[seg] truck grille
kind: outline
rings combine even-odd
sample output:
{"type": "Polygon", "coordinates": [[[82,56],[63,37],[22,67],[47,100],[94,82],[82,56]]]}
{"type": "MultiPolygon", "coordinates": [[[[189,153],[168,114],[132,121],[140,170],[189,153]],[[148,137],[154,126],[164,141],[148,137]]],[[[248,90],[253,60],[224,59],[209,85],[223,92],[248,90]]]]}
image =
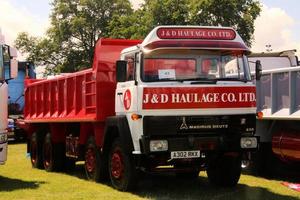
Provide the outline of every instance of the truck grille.
{"type": "Polygon", "coordinates": [[[144,128],[144,135],[152,136],[167,135],[197,134],[214,134],[218,132],[223,132],[221,133],[230,132],[238,132],[245,129],[245,127],[255,127],[255,115],[234,115],[230,116],[146,116],[143,118],[144,128]],[[246,118],[246,125],[241,125],[241,118],[246,118]]]}

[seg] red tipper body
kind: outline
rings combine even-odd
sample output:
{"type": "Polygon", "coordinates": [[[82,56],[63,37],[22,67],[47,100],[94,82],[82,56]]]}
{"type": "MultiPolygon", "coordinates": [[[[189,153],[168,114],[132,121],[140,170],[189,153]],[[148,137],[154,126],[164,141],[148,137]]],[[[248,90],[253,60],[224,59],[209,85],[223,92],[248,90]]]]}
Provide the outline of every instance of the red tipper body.
{"type": "Polygon", "coordinates": [[[25,92],[25,100],[24,117],[26,122],[34,123],[37,122],[81,122],[104,121],[106,117],[111,116],[115,114],[115,100],[114,102],[116,85],[115,74],[115,62],[119,59],[121,50],[127,47],[142,43],[138,40],[104,39],[100,39],[97,43],[95,50],[94,59],[92,68],[49,80],[27,81],[25,92]]]}

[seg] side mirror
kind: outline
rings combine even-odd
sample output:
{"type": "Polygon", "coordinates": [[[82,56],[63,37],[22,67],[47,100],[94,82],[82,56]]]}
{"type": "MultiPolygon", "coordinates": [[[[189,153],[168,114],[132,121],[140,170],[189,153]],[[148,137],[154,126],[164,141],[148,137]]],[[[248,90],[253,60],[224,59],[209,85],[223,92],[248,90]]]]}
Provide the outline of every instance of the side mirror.
{"type": "Polygon", "coordinates": [[[127,71],[127,61],[122,60],[118,60],[117,62],[116,60],[116,81],[119,82],[124,82],[126,81],[127,73],[126,75],[127,71]]]}
{"type": "Polygon", "coordinates": [[[18,73],[18,61],[15,59],[11,59],[10,64],[10,79],[13,79],[17,77],[18,73]]]}
{"type": "Polygon", "coordinates": [[[255,69],[256,75],[255,73],[256,79],[256,80],[260,80],[260,79],[262,75],[262,66],[260,60],[257,60],[255,63],[255,69]]]}

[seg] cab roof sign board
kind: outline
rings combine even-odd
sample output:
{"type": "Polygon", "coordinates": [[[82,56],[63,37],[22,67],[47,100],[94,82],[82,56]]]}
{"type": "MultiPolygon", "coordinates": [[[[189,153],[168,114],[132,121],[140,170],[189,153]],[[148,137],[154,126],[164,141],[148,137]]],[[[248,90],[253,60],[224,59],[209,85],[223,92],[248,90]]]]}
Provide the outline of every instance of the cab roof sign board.
{"type": "Polygon", "coordinates": [[[145,39],[141,45],[142,49],[147,50],[151,50],[163,48],[181,48],[204,49],[221,49],[243,51],[250,52],[249,48],[246,45],[242,39],[239,35],[233,28],[227,27],[219,27],[197,26],[158,26],[151,31],[145,39]]]}
{"type": "Polygon", "coordinates": [[[157,34],[158,38],[163,39],[194,39],[223,40],[234,40],[236,36],[236,34],[234,30],[230,29],[210,28],[174,28],[168,27],[170,28],[162,28],[164,27],[157,29],[157,34]]]}

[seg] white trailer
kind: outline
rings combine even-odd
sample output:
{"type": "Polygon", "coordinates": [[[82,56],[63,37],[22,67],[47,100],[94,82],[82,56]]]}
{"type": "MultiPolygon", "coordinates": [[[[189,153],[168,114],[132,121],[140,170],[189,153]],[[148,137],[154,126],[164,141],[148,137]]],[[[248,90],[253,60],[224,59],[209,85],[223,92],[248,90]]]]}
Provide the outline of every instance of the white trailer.
{"type": "Polygon", "coordinates": [[[258,60],[260,60],[262,67],[262,76],[260,80],[256,82],[257,88],[256,94],[257,98],[257,110],[260,116],[256,124],[256,135],[260,136],[260,150],[258,156],[258,169],[261,174],[270,173],[273,169],[278,167],[276,164],[274,167],[274,155],[286,164],[293,165],[298,165],[300,162],[300,83],[300,68],[298,58],[295,54],[296,50],[286,50],[288,51],[264,53],[253,53],[249,58],[250,68],[252,65],[252,71],[254,71],[254,63],[258,60]]]}

